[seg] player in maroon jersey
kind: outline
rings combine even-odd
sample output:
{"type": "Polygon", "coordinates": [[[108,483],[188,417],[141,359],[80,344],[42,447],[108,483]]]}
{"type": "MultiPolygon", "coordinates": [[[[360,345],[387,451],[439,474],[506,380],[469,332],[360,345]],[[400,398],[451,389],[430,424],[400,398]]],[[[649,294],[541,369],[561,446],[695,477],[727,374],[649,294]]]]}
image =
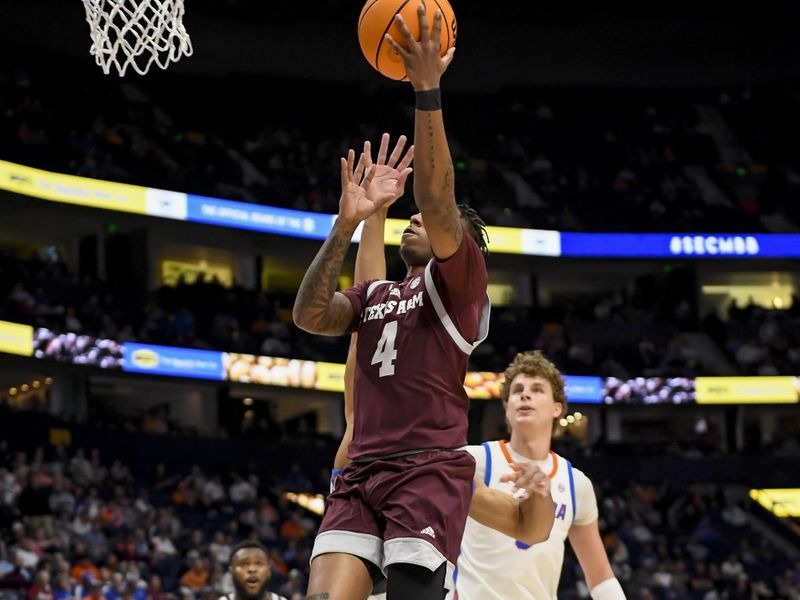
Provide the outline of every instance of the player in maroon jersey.
{"type": "Polygon", "coordinates": [[[414,197],[421,214],[414,215],[402,237],[400,253],[409,270],[402,282],[366,281],[340,293],[335,288],[346,252],[357,225],[402,191],[410,167],[383,174],[379,185],[373,185],[378,167],[365,152],[355,167],[355,152],[342,159],[342,193],[338,217],[327,239],[302,280],[293,313],[297,326],[316,334],[339,335],[357,330],[354,433],[349,452],[352,462],[338,480],[314,547],[309,598],[364,598],[371,587],[370,570],[376,567],[388,575],[388,598],[442,599],[450,584],[469,507],[475,463],[465,451],[468,401],[463,386],[469,354],[487,334],[489,311],[482,222],[472,210],[459,208],[455,201],[454,172],[444,128],[439,93],[439,80],[454,55],[439,56],[440,11],[431,32],[421,5],[422,39],[414,41],[403,24],[410,47],[400,53],[416,93],[415,165],[414,197]]]}
{"type": "MultiPolygon", "coordinates": [[[[476,479],[469,515],[481,524],[517,539],[528,539],[525,543],[532,544],[542,541],[550,532],[554,518],[550,488],[550,481],[543,471],[533,465],[523,465],[510,474],[517,488],[529,494],[528,498],[520,503],[499,491],[488,488],[481,479],[476,479]]],[[[364,222],[356,259],[354,277],[356,283],[370,279],[385,279],[386,269],[384,250],[384,236],[386,212],[384,207],[372,215],[364,222]]],[[[352,334],[345,367],[344,402],[347,427],[335,459],[331,486],[333,491],[343,469],[351,462],[347,457],[347,449],[353,435],[353,392],[357,334],[352,334]]],[[[391,170],[399,158],[399,149],[406,142],[402,136],[398,142],[398,147],[386,163],[385,157],[388,153],[388,135],[384,135],[378,154],[378,168],[374,181],[380,179],[391,170]]],[[[370,599],[387,598],[379,591],[385,591],[386,580],[382,579],[376,586],[370,599]]],[[[358,594],[351,589],[341,595],[351,598],[359,598],[358,594]]],[[[315,565],[330,560],[331,554],[320,556],[315,565]]],[[[353,584],[358,578],[349,577],[346,571],[340,575],[353,584]]],[[[370,155],[370,149],[365,147],[365,154],[370,155]]],[[[358,564],[360,572],[364,573],[364,568],[358,564]]]]}

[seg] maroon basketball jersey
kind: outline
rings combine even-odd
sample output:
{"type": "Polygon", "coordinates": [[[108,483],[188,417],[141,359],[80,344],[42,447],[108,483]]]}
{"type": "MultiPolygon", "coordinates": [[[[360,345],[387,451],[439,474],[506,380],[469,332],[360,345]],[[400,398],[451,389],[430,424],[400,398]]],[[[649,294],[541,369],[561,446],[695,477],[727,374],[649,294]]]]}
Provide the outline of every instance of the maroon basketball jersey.
{"type": "Polygon", "coordinates": [[[488,276],[483,256],[474,240],[465,233],[459,250],[446,261],[431,260],[422,273],[408,277],[401,282],[369,281],[357,285],[343,292],[353,305],[356,315],[350,329],[358,332],[354,395],[354,435],[348,451],[351,459],[386,456],[420,449],[461,447],[466,444],[468,399],[464,387],[469,354],[488,334],[490,305],[486,293],[488,276]]]}

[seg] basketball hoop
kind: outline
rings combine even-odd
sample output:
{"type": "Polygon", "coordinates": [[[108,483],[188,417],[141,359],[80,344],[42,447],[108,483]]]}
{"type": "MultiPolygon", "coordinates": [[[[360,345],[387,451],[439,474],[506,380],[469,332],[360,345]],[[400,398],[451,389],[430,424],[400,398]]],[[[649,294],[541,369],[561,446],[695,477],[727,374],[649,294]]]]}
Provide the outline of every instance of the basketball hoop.
{"type": "Polygon", "coordinates": [[[82,0],[86,11],[86,17],[90,27],[92,44],[90,52],[106,75],[113,66],[122,77],[129,66],[143,76],[155,62],[162,70],[185,56],[191,56],[193,51],[190,38],[183,24],[184,0],[82,0]]]}

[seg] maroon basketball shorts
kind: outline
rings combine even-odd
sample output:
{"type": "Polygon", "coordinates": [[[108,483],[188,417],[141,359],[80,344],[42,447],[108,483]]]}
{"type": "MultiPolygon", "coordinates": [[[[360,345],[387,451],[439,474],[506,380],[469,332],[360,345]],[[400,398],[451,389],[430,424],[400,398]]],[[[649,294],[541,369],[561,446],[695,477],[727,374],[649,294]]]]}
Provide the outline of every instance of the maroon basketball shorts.
{"type": "Polygon", "coordinates": [[[475,461],[468,452],[461,450],[442,450],[425,452],[360,464],[351,464],[337,477],[334,490],[328,498],[327,510],[315,541],[312,557],[328,553],[345,553],[357,556],[374,564],[385,573],[388,566],[400,563],[420,565],[434,571],[443,563],[447,563],[446,587],[450,589],[471,500],[475,461]]]}

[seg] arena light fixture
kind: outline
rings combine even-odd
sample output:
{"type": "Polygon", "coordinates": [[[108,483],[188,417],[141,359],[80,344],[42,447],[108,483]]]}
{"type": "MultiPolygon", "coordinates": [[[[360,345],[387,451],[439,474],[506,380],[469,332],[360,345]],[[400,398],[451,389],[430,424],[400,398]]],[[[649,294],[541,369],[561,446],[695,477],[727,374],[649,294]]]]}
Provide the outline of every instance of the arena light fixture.
{"type": "Polygon", "coordinates": [[[286,500],[304,508],[320,516],[324,515],[325,504],[323,494],[315,494],[287,492],[284,496],[286,500]]]}
{"type": "Polygon", "coordinates": [[[752,489],[749,493],[751,499],[758,503],[764,508],[779,518],[800,517],[800,488],[785,488],[783,489],[752,489]]]}

